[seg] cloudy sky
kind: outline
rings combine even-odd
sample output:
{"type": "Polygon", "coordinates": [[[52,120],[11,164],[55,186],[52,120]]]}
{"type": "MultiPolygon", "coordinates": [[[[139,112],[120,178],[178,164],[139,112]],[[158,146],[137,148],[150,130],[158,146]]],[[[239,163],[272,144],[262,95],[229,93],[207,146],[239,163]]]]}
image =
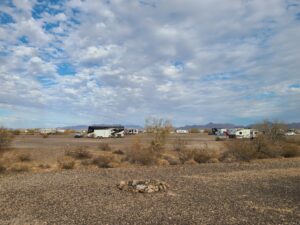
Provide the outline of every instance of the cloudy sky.
{"type": "Polygon", "coordinates": [[[200,124],[211,122],[230,122],[240,124],[247,124],[268,118],[291,122],[300,122],[300,0],[294,0],[108,0],[72,0],[68,1],[0,0],[0,125],[10,127],[52,127],[69,125],[103,123],[139,124],[143,125],[146,118],[150,116],[171,119],[175,125],[200,124]]]}

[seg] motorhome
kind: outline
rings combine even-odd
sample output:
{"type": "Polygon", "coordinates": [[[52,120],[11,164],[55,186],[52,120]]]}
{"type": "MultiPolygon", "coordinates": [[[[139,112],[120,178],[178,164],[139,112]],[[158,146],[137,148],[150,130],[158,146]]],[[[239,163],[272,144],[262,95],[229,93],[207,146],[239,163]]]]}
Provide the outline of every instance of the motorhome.
{"type": "Polygon", "coordinates": [[[87,136],[90,137],[97,138],[101,138],[118,137],[123,137],[124,135],[124,126],[116,125],[102,125],[100,126],[89,126],[88,128],[88,132],[87,136]]]}

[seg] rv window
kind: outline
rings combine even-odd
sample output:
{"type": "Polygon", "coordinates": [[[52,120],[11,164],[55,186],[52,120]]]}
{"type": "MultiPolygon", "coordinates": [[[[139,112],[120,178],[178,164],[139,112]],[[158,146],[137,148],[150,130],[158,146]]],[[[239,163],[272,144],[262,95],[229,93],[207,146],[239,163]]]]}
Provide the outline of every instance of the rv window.
{"type": "Polygon", "coordinates": [[[243,132],[239,132],[240,136],[242,133],[243,132]]]}

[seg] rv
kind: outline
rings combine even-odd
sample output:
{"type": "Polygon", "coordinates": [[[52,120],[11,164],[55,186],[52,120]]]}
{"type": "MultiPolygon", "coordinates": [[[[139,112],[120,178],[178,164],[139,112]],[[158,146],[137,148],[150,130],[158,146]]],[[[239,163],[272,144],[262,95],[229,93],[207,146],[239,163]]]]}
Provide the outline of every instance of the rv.
{"type": "Polygon", "coordinates": [[[258,133],[258,131],[254,129],[249,129],[245,128],[243,129],[238,129],[235,133],[235,137],[239,139],[245,139],[243,138],[252,139],[256,137],[257,137],[258,133]]]}
{"type": "Polygon", "coordinates": [[[89,126],[88,128],[88,132],[87,136],[89,137],[100,138],[119,137],[123,137],[124,135],[124,126],[118,126],[120,125],[113,126],[107,125],[109,126],[104,125],[102,126],[89,126]]]}
{"type": "Polygon", "coordinates": [[[129,128],[125,130],[126,134],[129,135],[135,135],[139,133],[139,130],[134,128],[129,128]]]}
{"type": "Polygon", "coordinates": [[[188,131],[189,130],[180,129],[176,130],[176,133],[179,134],[187,134],[190,132],[188,131]]]}

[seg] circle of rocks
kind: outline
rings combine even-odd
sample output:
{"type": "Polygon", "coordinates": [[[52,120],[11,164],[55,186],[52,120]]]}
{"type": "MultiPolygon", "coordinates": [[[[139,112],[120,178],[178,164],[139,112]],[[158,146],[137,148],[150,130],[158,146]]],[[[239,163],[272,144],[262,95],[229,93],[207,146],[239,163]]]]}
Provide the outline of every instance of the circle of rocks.
{"type": "Polygon", "coordinates": [[[156,180],[149,179],[147,180],[138,180],[122,181],[121,180],[119,184],[117,184],[117,188],[121,190],[126,191],[137,193],[150,193],[166,191],[168,187],[168,185],[164,182],[156,180]]]}

